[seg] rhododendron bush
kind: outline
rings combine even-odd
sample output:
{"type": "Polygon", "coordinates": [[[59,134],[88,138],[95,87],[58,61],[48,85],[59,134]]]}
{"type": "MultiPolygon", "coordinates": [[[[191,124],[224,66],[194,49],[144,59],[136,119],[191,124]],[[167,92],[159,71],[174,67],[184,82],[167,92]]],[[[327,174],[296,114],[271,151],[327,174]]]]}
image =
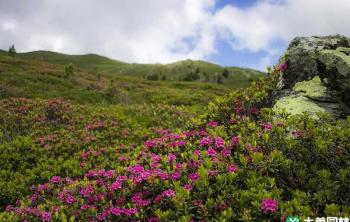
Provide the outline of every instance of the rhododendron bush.
{"type": "Polygon", "coordinates": [[[321,113],[318,120],[305,115],[289,117],[284,113],[276,113],[268,108],[271,95],[280,76],[287,67],[273,70],[266,78],[252,84],[250,88],[234,92],[211,103],[206,114],[194,120],[186,127],[186,113],[176,114],[169,108],[166,113],[167,129],[153,128],[120,118],[109,112],[89,112],[88,108],[57,101],[5,100],[1,102],[2,140],[0,157],[3,164],[1,172],[1,190],[3,211],[0,215],[1,221],[186,221],[279,221],[289,215],[312,216],[325,215],[344,216],[349,215],[350,197],[349,169],[350,119],[336,121],[321,113]]]}

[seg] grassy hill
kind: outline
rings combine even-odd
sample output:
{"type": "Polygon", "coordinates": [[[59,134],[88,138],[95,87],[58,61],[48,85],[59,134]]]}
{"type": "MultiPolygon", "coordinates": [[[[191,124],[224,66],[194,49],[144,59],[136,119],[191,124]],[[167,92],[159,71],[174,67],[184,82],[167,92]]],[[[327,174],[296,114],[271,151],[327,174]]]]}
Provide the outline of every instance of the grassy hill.
{"type": "MultiPolygon", "coordinates": [[[[228,86],[241,87],[247,87],[251,81],[263,75],[263,73],[255,70],[235,67],[224,67],[203,61],[186,60],[168,64],[140,64],[132,63],[132,64],[110,59],[109,58],[94,54],[78,55],[69,55],[47,51],[33,51],[35,52],[17,53],[16,57],[21,59],[41,61],[53,64],[66,65],[71,63],[75,66],[91,72],[123,76],[136,76],[140,78],[148,78],[146,77],[157,75],[158,79],[162,79],[180,81],[184,80],[188,76],[193,74],[198,76],[187,81],[208,82],[219,82],[228,86]],[[221,74],[227,69],[228,75],[226,78],[221,74]],[[221,80],[217,81],[219,77],[221,80]]],[[[0,54],[7,55],[7,51],[2,51],[0,54]]]]}
{"type": "Polygon", "coordinates": [[[47,51],[37,51],[25,53],[17,53],[15,57],[10,57],[7,52],[2,50],[0,54],[0,98],[16,97],[39,98],[47,99],[52,98],[59,98],[68,99],[74,102],[84,104],[121,104],[126,105],[147,103],[160,103],[172,105],[182,105],[198,107],[203,107],[211,100],[217,96],[223,95],[233,89],[248,86],[251,82],[264,74],[254,70],[231,67],[226,68],[208,62],[187,60],[165,65],[157,64],[131,64],[118,61],[94,54],[80,55],[68,55],[47,51]],[[67,76],[64,71],[66,66],[72,63],[74,68],[74,74],[67,76]],[[217,76],[228,69],[227,77],[221,76],[222,84],[217,84],[217,76]],[[197,75],[197,79],[184,81],[188,73],[197,75]],[[157,81],[150,80],[149,75],[158,75],[157,81]]]}
{"type": "Polygon", "coordinates": [[[198,105],[203,106],[216,96],[222,95],[232,88],[219,84],[195,82],[163,81],[150,81],[136,76],[120,75],[99,74],[76,67],[72,76],[66,76],[64,72],[64,66],[45,62],[38,60],[29,60],[14,58],[7,56],[0,56],[0,98],[14,97],[41,98],[47,99],[50,98],[59,98],[68,99],[78,103],[122,104],[163,103],[173,105],[198,105]]]}
{"type": "Polygon", "coordinates": [[[95,54],[77,55],[70,55],[64,54],[48,51],[35,51],[31,52],[23,53],[18,53],[17,58],[43,61],[49,63],[64,65],[71,63],[80,68],[86,69],[91,71],[98,67],[103,70],[107,70],[111,67],[115,67],[126,64],[119,61],[109,59],[109,58],[101,56],[95,54]]]}

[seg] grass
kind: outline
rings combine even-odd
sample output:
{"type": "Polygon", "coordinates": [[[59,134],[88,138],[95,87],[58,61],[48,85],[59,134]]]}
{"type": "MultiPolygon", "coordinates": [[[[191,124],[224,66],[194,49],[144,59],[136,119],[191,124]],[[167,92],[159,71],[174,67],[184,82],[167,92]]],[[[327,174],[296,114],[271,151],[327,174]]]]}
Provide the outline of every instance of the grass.
{"type": "MultiPolygon", "coordinates": [[[[22,59],[46,62],[51,64],[64,65],[72,63],[77,67],[97,74],[108,74],[114,76],[135,76],[140,78],[144,78],[148,75],[156,74],[161,77],[164,76],[168,80],[183,80],[189,73],[198,71],[200,77],[195,81],[202,82],[217,82],[217,76],[222,74],[225,69],[228,70],[229,74],[228,78],[222,78],[223,84],[236,87],[244,87],[248,86],[250,81],[255,80],[264,73],[252,69],[233,67],[222,67],[218,65],[203,61],[184,60],[168,64],[147,64],[127,63],[110,59],[109,58],[94,54],[78,55],[69,55],[47,51],[33,51],[35,52],[19,53],[15,57],[22,59]]],[[[0,55],[7,55],[7,51],[0,51],[0,55]]]]}
{"type": "Polygon", "coordinates": [[[175,78],[164,81],[156,81],[146,80],[144,77],[149,70],[161,67],[161,69],[167,70],[168,75],[181,76],[185,69],[190,64],[200,67],[210,73],[223,69],[220,66],[201,61],[184,61],[166,65],[129,64],[117,61],[111,60],[105,57],[91,54],[79,56],[67,55],[51,52],[41,51],[17,54],[15,58],[7,56],[6,51],[0,52],[0,98],[16,97],[37,98],[47,99],[52,98],[60,98],[82,104],[119,104],[124,105],[161,103],[171,105],[182,105],[199,110],[207,105],[209,101],[228,92],[233,89],[243,87],[249,84],[251,80],[260,76],[234,67],[242,73],[230,76],[224,84],[219,84],[210,82],[196,81],[179,81],[175,78]],[[64,72],[65,65],[71,62],[75,64],[74,74],[70,76],[66,76],[64,72]]]}

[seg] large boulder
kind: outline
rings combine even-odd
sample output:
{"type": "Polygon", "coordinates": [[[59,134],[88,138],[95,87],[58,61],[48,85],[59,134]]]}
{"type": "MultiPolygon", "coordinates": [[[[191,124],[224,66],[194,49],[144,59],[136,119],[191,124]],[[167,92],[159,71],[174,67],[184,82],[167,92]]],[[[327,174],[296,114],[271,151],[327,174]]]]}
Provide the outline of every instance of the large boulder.
{"type": "Polygon", "coordinates": [[[280,64],[286,64],[286,68],[283,74],[279,88],[275,93],[274,98],[274,108],[278,110],[285,109],[292,114],[297,114],[307,112],[313,115],[319,112],[329,112],[334,118],[343,117],[350,115],[350,39],[344,36],[336,35],[337,36],[311,37],[296,37],[290,44],[287,50],[280,60],[280,64]]]}

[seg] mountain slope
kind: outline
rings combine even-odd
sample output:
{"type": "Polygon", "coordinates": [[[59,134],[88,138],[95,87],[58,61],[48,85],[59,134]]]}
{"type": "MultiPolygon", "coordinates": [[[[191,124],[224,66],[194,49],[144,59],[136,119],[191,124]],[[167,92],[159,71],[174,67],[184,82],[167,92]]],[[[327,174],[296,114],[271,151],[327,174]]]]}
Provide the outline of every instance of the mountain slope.
{"type": "Polygon", "coordinates": [[[164,81],[153,81],[147,80],[133,76],[129,76],[101,74],[99,75],[94,72],[79,68],[75,68],[73,74],[68,76],[64,73],[65,67],[62,65],[52,64],[37,60],[27,60],[0,55],[0,98],[16,97],[37,98],[42,98],[46,99],[58,97],[71,100],[76,103],[107,104],[125,104],[123,105],[138,104],[163,103],[173,105],[203,106],[216,96],[226,94],[230,89],[230,87],[218,84],[194,82],[164,81]]]}
{"type": "MultiPolygon", "coordinates": [[[[94,54],[78,55],[70,55],[48,51],[32,51],[34,52],[17,53],[16,57],[22,59],[37,60],[55,64],[66,65],[71,63],[77,67],[93,72],[98,73],[127,76],[133,75],[138,77],[145,78],[150,75],[158,75],[158,78],[164,78],[168,80],[185,80],[187,76],[192,76],[196,72],[197,77],[189,79],[193,81],[208,82],[218,82],[230,85],[235,85],[235,87],[240,84],[245,87],[252,81],[263,75],[263,73],[259,71],[245,68],[233,67],[224,67],[204,61],[185,60],[168,64],[147,64],[127,63],[110,59],[106,57],[94,54]],[[226,69],[229,74],[228,78],[224,78],[221,76],[226,69]]],[[[0,54],[7,55],[6,51],[0,51],[0,54]]]]}

